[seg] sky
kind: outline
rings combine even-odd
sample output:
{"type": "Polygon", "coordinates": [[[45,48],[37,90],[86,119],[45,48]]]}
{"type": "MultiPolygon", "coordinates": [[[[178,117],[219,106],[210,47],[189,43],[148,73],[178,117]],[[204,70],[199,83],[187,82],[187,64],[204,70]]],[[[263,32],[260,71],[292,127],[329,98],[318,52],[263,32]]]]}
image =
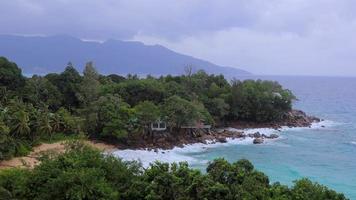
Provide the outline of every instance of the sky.
{"type": "Polygon", "coordinates": [[[210,61],[216,64],[244,69],[255,74],[270,75],[305,75],[340,76],[356,76],[356,0],[351,0],[0,0],[0,34],[33,35],[57,35],[62,34],[74,36],[82,39],[103,41],[109,39],[131,40],[140,41],[146,44],[160,44],[175,51],[210,61]]]}

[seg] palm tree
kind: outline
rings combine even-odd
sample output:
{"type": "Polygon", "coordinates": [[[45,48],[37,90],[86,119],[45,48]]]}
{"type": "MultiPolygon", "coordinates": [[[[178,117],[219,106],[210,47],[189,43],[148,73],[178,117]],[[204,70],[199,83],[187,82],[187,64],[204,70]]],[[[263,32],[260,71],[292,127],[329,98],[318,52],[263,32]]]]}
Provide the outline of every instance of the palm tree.
{"type": "Polygon", "coordinates": [[[50,120],[52,128],[53,133],[54,132],[58,132],[62,131],[64,124],[61,118],[61,116],[55,113],[56,114],[52,113],[50,115],[50,120]]]}
{"type": "Polygon", "coordinates": [[[38,129],[39,133],[44,135],[47,134],[50,138],[50,142],[52,138],[52,133],[53,129],[51,125],[51,121],[48,113],[46,112],[44,113],[43,113],[39,121],[38,125],[38,129]]]}
{"type": "Polygon", "coordinates": [[[31,132],[30,126],[30,122],[28,113],[23,110],[21,110],[15,113],[15,119],[14,117],[12,121],[13,121],[11,131],[14,137],[29,136],[31,132]]]}

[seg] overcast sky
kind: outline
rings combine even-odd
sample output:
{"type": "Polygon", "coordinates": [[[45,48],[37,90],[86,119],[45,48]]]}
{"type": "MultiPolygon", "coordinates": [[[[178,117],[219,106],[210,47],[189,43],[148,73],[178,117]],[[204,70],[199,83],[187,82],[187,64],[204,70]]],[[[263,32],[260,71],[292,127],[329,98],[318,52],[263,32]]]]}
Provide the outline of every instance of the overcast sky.
{"type": "Polygon", "coordinates": [[[256,74],[323,75],[356,76],[356,0],[351,0],[0,0],[0,34],[41,35],[50,35],[65,34],[75,36],[83,39],[102,40],[110,39],[137,40],[149,44],[161,44],[173,50],[207,60],[217,64],[241,68],[256,74]]]}

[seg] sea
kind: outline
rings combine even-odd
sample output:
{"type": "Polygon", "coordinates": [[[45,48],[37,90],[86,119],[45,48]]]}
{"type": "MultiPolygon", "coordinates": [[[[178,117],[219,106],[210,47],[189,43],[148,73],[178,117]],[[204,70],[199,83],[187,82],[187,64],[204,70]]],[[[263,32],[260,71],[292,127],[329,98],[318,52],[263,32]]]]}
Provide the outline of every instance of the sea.
{"type": "Polygon", "coordinates": [[[274,133],[278,134],[280,138],[273,140],[267,140],[264,144],[254,145],[251,138],[230,140],[226,143],[198,144],[188,145],[182,148],[175,148],[171,150],[159,150],[158,152],[142,150],[118,150],[113,154],[125,160],[138,160],[146,167],[156,160],[167,162],[178,162],[185,161],[189,163],[191,167],[205,171],[206,167],[210,161],[222,157],[229,161],[233,162],[243,158],[250,160],[256,168],[270,177],[271,183],[276,182],[292,186],[294,181],[305,177],[345,194],[350,200],[356,200],[356,78],[348,77],[314,77],[292,76],[250,76],[237,79],[252,79],[273,80],[277,81],[285,87],[289,89],[297,96],[298,100],[294,102],[294,108],[303,110],[308,114],[322,118],[322,122],[313,124],[311,128],[283,128],[279,131],[271,129],[254,129],[245,131],[269,134],[274,133]]]}

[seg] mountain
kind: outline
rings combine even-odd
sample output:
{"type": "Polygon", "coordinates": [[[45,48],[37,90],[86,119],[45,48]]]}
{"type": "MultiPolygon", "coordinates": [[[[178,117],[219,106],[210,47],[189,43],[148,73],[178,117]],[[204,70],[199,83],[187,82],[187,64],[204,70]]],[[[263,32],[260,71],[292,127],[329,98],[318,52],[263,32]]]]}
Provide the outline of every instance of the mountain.
{"type": "Polygon", "coordinates": [[[119,74],[135,74],[144,75],[148,74],[155,75],[178,74],[184,73],[185,66],[189,65],[193,67],[193,70],[202,69],[209,73],[219,74],[223,74],[230,77],[234,76],[249,75],[250,73],[236,68],[219,66],[209,62],[189,56],[178,53],[159,45],[145,45],[141,42],[137,42],[113,40],[108,40],[102,43],[85,41],[69,36],[58,36],[42,37],[36,36],[30,37],[20,36],[0,35],[0,56],[4,56],[18,64],[23,70],[24,74],[43,74],[51,72],[59,72],[63,71],[68,62],[72,62],[81,72],[86,62],[93,61],[99,73],[108,74],[114,73],[119,74]]]}

